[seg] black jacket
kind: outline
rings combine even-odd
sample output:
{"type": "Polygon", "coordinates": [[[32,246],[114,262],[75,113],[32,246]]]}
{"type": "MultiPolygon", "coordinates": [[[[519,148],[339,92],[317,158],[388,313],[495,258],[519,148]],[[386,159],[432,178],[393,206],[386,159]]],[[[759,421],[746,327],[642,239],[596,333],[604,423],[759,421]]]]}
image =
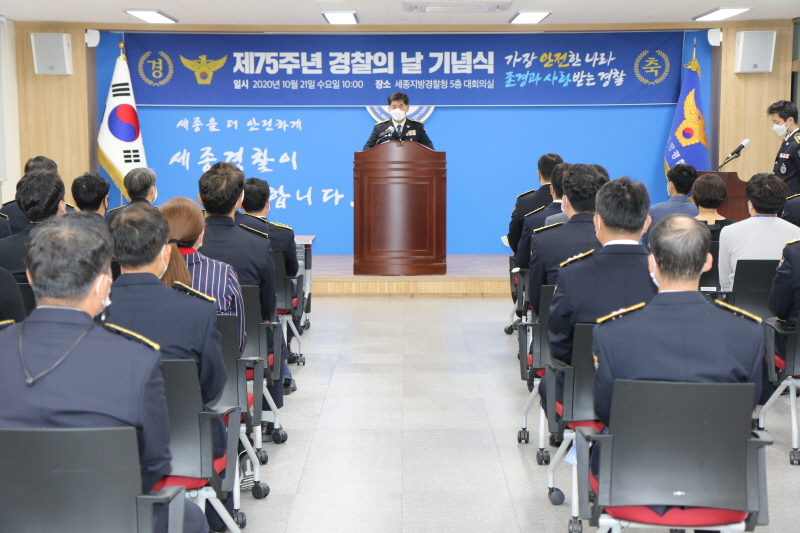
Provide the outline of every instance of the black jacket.
{"type": "Polygon", "coordinates": [[[433,144],[426,132],[422,123],[411,119],[406,119],[403,125],[402,132],[394,131],[386,135],[382,135],[384,131],[393,126],[393,120],[388,120],[376,123],[372,132],[368,140],[362,150],[367,150],[377,145],[390,140],[401,141],[414,141],[434,150],[433,144]]]}
{"type": "Polygon", "coordinates": [[[528,191],[517,196],[517,199],[511,215],[507,237],[509,245],[516,255],[523,228],[523,220],[525,215],[541,207],[545,207],[552,203],[550,184],[545,184],[537,190],[528,191]]]}

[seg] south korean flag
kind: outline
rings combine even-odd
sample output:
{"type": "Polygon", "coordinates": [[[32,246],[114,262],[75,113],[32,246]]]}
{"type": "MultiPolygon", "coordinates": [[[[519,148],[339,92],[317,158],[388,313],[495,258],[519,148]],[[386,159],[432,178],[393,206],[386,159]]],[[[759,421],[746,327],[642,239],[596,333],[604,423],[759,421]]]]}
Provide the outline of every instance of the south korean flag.
{"type": "Polygon", "coordinates": [[[117,59],[98,136],[98,155],[100,163],[126,198],[130,199],[123,185],[124,176],[134,168],[147,167],[139,121],[126,57],[123,52],[117,59]]]}

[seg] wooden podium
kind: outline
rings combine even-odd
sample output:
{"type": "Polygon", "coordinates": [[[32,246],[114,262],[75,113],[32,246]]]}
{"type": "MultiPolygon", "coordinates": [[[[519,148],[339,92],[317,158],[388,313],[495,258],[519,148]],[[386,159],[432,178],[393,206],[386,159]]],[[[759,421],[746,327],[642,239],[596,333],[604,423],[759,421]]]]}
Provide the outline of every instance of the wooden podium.
{"type": "Polygon", "coordinates": [[[417,275],[446,274],[446,153],[432,150],[413,141],[388,141],[365,151],[354,153],[354,275],[417,275]]]}
{"type": "Polygon", "coordinates": [[[719,214],[736,222],[746,219],[750,217],[747,207],[747,200],[745,190],[746,186],[746,182],[740,180],[737,172],[703,171],[698,171],[698,177],[705,174],[714,174],[720,177],[725,185],[727,193],[727,198],[718,209],[719,214]]]}

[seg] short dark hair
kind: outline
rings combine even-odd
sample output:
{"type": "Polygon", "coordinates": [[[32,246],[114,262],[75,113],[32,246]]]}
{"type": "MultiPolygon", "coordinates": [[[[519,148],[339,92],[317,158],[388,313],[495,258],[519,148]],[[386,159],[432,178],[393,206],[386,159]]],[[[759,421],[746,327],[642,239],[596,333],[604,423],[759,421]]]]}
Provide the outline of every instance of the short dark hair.
{"type": "Polygon", "coordinates": [[[717,208],[724,202],[727,197],[727,193],[725,185],[721,178],[715,174],[708,173],[699,176],[691,188],[692,199],[698,207],[713,209],[717,208]]]}
{"type": "Polygon", "coordinates": [[[75,300],[85,298],[92,289],[93,282],[100,273],[109,273],[113,249],[113,241],[105,220],[90,213],[69,213],[63,216],[55,217],[34,227],[24,246],[23,257],[25,266],[30,272],[32,289],[37,298],[44,297],[75,300]]]}
{"type": "Polygon", "coordinates": [[[609,181],[608,178],[598,175],[597,172],[588,165],[582,164],[573,164],[566,172],[562,180],[562,186],[564,194],[568,199],[573,209],[578,213],[589,213],[595,211],[596,195],[600,188],[609,181]]]}
{"type": "Polygon", "coordinates": [[[71,187],[72,196],[78,208],[82,211],[97,211],[108,194],[110,186],[109,182],[97,174],[91,173],[85,173],[74,180],[71,187]]]}
{"type": "Polygon", "coordinates": [[[114,240],[114,253],[119,263],[122,267],[134,268],[144,266],[153,262],[161,251],[164,245],[168,244],[170,228],[167,219],[157,208],[141,203],[134,203],[121,210],[119,214],[111,219],[110,230],[114,240]]]}
{"type": "Polygon", "coordinates": [[[747,199],[750,201],[755,211],[760,214],[777,214],[782,208],[789,193],[788,187],[783,180],[770,173],[760,173],[755,175],[747,182],[745,190],[747,199]]]}
{"type": "Polygon", "coordinates": [[[672,182],[677,193],[685,195],[688,194],[691,190],[694,183],[697,178],[697,173],[695,169],[692,165],[680,163],[669,169],[667,175],[668,181],[672,182]]]}
{"type": "Polygon", "coordinates": [[[123,184],[130,198],[145,198],[148,194],[150,190],[156,183],[156,173],[151,169],[142,167],[133,169],[128,172],[124,178],[123,184]]]}
{"type": "Polygon", "coordinates": [[[560,199],[563,195],[563,188],[562,184],[563,178],[566,173],[572,164],[566,163],[560,163],[555,165],[552,171],[551,176],[551,187],[556,197],[557,195],[560,199]]]}
{"type": "Polygon", "coordinates": [[[242,207],[246,213],[257,212],[263,210],[266,206],[270,197],[270,188],[267,181],[256,178],[249,178],[244,183],[244,197],[242,207]]]}
{"type": "Polygon", "coordinates": [[[610,177],[609,173],[606,168],[598,164],[591,164],[590,167],[596,171],[599,175],[603,176],[607,179],[611,178],[610,177]]]}
{"type": "Polygon", "coordinates": [[[767,115],[778,114],[781,119],[786,120],[791,117],[796,124],[798,121],[798,108],[792,101],[781,100],[770,105],[767,110],[767,115]]]}
{"type": "Polygon", "coordinates": [[[541,174],[542,179],[550,182],[553,169],[557,164],[563,163],[563,159],[555,153],[548,153],[541,156],[538,161],[538,170],[541,174]]]}
{"type": "Polygon", "coordinates": [[[55,161],[45,156],[35,156],[27,161],[24,167],[24,175],[28,174],[37,170],[46,170],[58,172],[58,167],[55,161]]]}
{"type": "Polygon", "coordinates": [[[650,200],[649,194],[644,183],[633,181],[627,177],[621,177],[607,183],[601,187],[596,196],[596,211],[606,226],[613,230],[629,232],[634,232],[642,230],[649,212],[650,200]]]}
{"type": "Polygon", "coordinates": [[[238,167],[231,163],[219,162],[210,167],[201,177],[199,181],[199,192],[205,209],[208,214],[218,216],[227,216],[233,211],[244,188],[244,174],[238,167]]]}
{"type": "Polygon", "coordinates": [[[670,214],[665,217],[655,224],[649,235],[650,250],[662,275],[671,280],[678,281],[693,281],[701,276],[710,249],[711,237],[707,224],[685,214],[670,214]]]}
{"type": "Polygon", "coordinates": [[[398,101],[402,100],[405,105],[408,105],[409,101],[407,94],[400,92],[394,92],[388,97],[387,101],[390,106],[393,101],[398,101]]]}
{"type": "Polygon", "coordinates": [[[16,193],[16,200],[19,207],[31,222],[40,222],[57,214],[59,204],[64,198],[65,189],[63,181],[56,171],[48,170],[35,170],[21,178],[16,193]]]}

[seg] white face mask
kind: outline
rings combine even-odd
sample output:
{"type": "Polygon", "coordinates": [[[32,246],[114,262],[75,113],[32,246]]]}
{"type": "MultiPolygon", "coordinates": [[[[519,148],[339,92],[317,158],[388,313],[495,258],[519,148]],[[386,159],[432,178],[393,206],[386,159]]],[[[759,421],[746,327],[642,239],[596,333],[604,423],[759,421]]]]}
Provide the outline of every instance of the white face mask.
{"type": "Polygon", "coordinates": [[[650,276],[654,284],[657,288],[660,286],[655,276],[654,272],[649,272],[650,276]]]}
{"type": "MultiPolygon", "coordinates": [[[[106,312],[107,308],[111,305],[110,293],[110,289],[105,298],[100,296],[100,282],[99,280],[96,286],[96,294],[98,298],[102,304],[102,308],[100,313],[101,315],[101,320],[105,322],[106,312]]],[[[111,284],[111,278],[106,275],[107,278],[109,278],[109,284],[111,284]]]]}
{"type": "Polygon", "coordinates": [[[156,202],[158,195],[157,187],[153,186],[154,190],[154,195],[153,199],[151,203],[153,204],[156,202]]]}
{"type": "Polygon", "coordinates": [[[164,267],[161,274],[159,275],[159,279],[163,278],[163,276],[166,272],[168,267],[167,263],[164,259],[164,249],[163,247],[160,256],[161,261],[164,267]]]}
{"type": "Polygon", "coordinates": [[[784,137],[786,134],[788,130],[786,123],[780,125],[777,124],[773,125],[773,131],[780,137],[784,137]]]}
{"type": "Polygon", "coordinates": [[[401,109],[396,108],[390,110],[390,114],[396,123],[397,122],[402,122],[405,117],[405,111],[401,109]]]}

